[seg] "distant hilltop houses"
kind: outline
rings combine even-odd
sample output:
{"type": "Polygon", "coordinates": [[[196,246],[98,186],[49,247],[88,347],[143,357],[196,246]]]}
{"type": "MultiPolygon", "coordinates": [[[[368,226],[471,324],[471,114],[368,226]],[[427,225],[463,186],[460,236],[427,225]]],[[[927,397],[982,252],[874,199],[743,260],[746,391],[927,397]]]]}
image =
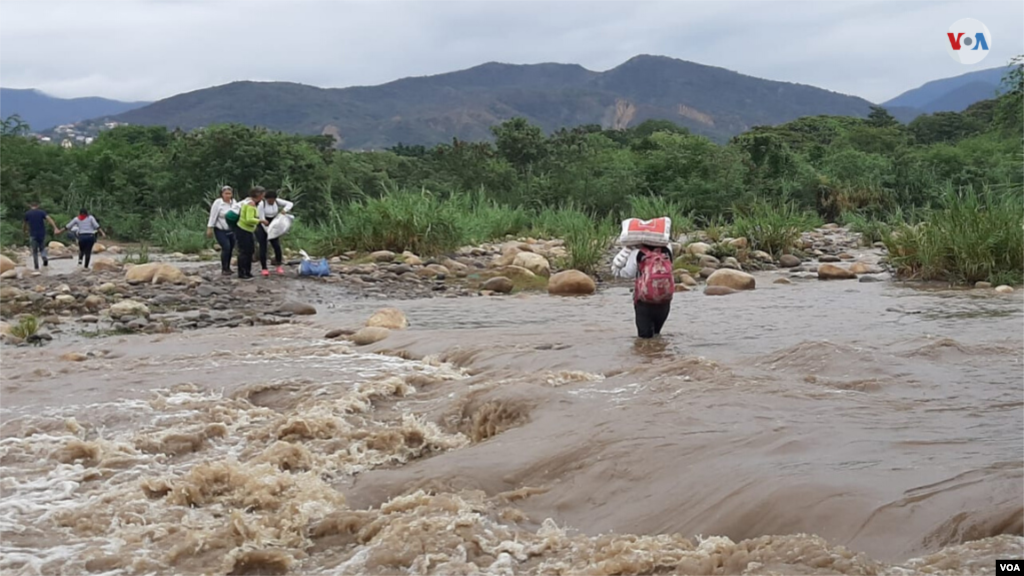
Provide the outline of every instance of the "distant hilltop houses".
{"type": "Polygon", "coordinates": [[[92,144],[97,133],[121,126],[125,126],[129,124],[124,122],[111,121],[106,123],[85,125],[79,124],[66,124],[58,126],[47,132],[33,134],[41,143],[58,144],[64,148],[70,148],[76,146],[86,146],[92,144]]]}

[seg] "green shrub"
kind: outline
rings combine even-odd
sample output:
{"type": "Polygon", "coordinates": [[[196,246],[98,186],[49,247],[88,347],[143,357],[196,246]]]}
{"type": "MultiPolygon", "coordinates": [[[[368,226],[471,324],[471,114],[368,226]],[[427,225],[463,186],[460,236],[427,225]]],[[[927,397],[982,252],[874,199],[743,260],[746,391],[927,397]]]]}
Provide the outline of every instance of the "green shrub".
{"type": "Polygon", "coordinates": [[[1024,280],[1024,214],[1021,209],[1022,191],[1005,191],[997,193],[988,187],[979,193],[967,187],[959,190],[947,189],[941,197],[940,207],[927,214],[923,222],[916,225],[900,224],[883,240],[890,254],[889,259],[898,276],[907,279],[938,280],[971,284],[982,280],[1019,284],[1024,280]]]}
{"type": "Polygon", "coordinates": [[[821,220],[816,214],[800,210],[793,202],[773,203],[765,201],[755,201],[749,205],[734,208],[735,215],[731,232],[738,237],[745,237],[749,240],[751,249],[765,251],[777,257],[791,248],[800,237],[802,232],[821,225],[821,220]]]}
{"type": "Polygon", "coordinates": [[[152,236],[157,244],[167,252],[179,252],[187,254],[194,254],[210,247],[213,241],[205,236],[208,214],[199,207],[191,207],[187,209],[165,210],[158,210],[156,216],[151,220],[152,236]]]}
{"type": "Polygon", "coordinates": [[[29,315],[21,318],[16,325],[12,326],[10,329],[11,334],[20,339],[24,340],[38,332],[39,326],[38,320],[35,316],[29,315]]]}
{"type": "Polygon", "coordinates": [[[457,201],[443,200],[425,190],[419,192],[391,189],[378,198],[365,197],[351,202],[340,208],[332,207],[321,234],[320,252],[337,253],[352,250],[364,251],[387,250],[398,252],[408,250],[421,255],[438,255],[457,248],[466,236],[460,226],[462,219],[457,209],[457,201]]]}
{"type": "Polygon", "coordinates": [[[638,218],[645,220],[662,217],[670,217],[672,224],[672,237],[695,229],[693,220],[681,203],[673,201],[661,196],[646,195],[642,196],[633,195],[628,198],[629,207],[628,212],[622,218],[638,218]]]}

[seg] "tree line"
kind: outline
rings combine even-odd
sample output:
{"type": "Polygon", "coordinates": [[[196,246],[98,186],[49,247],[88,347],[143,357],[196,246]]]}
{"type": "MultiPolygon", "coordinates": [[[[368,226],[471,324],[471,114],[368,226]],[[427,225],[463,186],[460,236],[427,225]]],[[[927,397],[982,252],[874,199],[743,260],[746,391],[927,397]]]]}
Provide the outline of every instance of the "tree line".
{"type": "Polygon", "coordinates": [[[563,129],[547,135],[521,117],[493,127],[493,141],[470,142],[457,140],[431,147],[399,145],[377,152],[338,151],[329,136],[300,136],[240,125],[216,125],[186,133],[161,127],[123,126],[101,133],[91,145],[66,149],[36,141],[16,116],[4,120],[0,137],[0,239],[5,244],[20,242],[20,219],[30,200],[39,200],[55,217],[70,217],[83,207],[96,214],[113,237],[128,241],[151,240],[169,224],[154,224],[160,215],[207,207],[223,183],[243,192],[255,184],[279,190],[282,197],[297,201],[295,213],[310,226],[326,221],[332,208],[388,194],[390,190],[426,191],[443,199],[471,195],[499,205],[533,210],[566,207],[602,217],[629,216],[630,198],[647,197],[668,201],[697,221],[731,220],[737,209],[753,201],[788,204],[834,222],[850,214],[879,219],[894,210],[928,209],[949,189],[989,189],[1016,194],[1022,189],[1022,72],[1018,64],[1004,80],[1004,94],[957,111],[923,115],[904,126],[879,106],[865,119],[830,116],[806,117],[780,126],[752,128],[722,146],[665,120],[651,120],[621,131],[589,125],[563,129]]]}

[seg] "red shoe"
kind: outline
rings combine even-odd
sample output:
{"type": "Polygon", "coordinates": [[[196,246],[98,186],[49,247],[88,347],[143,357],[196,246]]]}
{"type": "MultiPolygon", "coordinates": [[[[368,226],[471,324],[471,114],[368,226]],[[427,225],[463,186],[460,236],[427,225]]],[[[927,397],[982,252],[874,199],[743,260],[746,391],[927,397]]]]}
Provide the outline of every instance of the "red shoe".
{"type": "Polygon", "coordinates": [[[279,266],[276,269],[277,274],[282,275],[286,274],[285,273],[283,267],[279,266]]]}
{"type": "Polygon", "coordinates": [[[265,269],[264,268],[261,272],[262,276],[266,277],[270,275],[269,270],[265,269]]]}

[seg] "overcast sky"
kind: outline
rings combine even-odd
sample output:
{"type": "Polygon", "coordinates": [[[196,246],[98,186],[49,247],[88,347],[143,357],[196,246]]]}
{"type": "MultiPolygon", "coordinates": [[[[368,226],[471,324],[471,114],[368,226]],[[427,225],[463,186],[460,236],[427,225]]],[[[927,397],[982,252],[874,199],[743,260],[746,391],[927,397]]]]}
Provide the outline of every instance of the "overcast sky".
{"type": "Polygon", "coordinates": [[[378,1],[122,0],[58,2],[47,0],[3,0],[0,4],[0,86],[38,89],[59,97],[100,96],[124,100],[152,100],[237,80],[280,80],[326,87],[379,84],[402,77],[428,75],[467,68],[488,61],[523,64],[546,62],[577,63],[596,71],[607,70],[638,54],[663,55],[721,67],[758,77],[808,84],[881,102],[928,81],[1004,64],[1024,50],[1024,1],[944,1],[692,1],[648,2],[582,1],[378,1]],[[948,26],[965,16],[979,20],[989,27],[991,52],[982,63],[968,66],[953,61],[946,52],[948,26]]]}

